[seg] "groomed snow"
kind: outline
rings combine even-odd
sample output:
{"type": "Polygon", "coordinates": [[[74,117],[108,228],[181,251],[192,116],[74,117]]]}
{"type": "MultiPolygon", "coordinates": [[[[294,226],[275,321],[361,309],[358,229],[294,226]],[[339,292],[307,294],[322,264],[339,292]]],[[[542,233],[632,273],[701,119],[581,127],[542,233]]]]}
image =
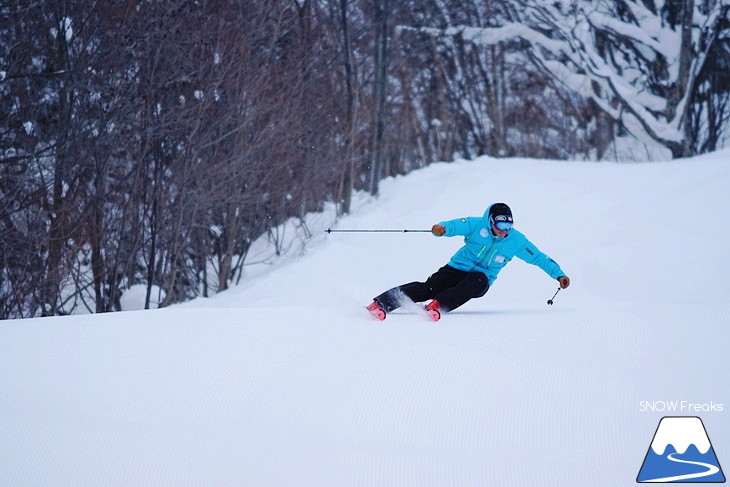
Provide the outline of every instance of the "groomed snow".
{"type": "Polygon", "coordinates": [[[514,259],[488,293],[432,324],[412,308],[394,313],[382,324],[371,319],[362,308],[373,296],[393,285],[424,278],[446,262],[462,241],[417,234],[324,234],[325,223],[306,254],[215,297],[167,309],[2,322],[0,326],[0,486],[534,486],[632,486],[663,412],[640,412],[640,401],[679,401],[724,403],[724,411],[700,413],[722,465],[730,460],[730,358],[730,215],[730,150],[695,159],[662,163],[624,164],[482,159],[434,165],[407,176],[384,181],[381,197],[339,221],[336,228],[428,228],[439,220],[481,214],[489,203],[503,200],[512,206],[518,228],[561,265],[573,282],[547,306],[558,285],[540,270],[514,259]]]}

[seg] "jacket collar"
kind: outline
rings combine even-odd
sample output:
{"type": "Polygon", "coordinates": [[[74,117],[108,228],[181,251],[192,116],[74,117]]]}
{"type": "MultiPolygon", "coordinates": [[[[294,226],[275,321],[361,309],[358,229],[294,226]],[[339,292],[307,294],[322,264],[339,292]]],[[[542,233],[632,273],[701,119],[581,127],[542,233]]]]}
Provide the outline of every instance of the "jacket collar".
{"type": "Polygon", "coordinates": [[[491,225],[490,223],[487,228],[488,228],[488,230],[489,234],[493,241],[501,241],[508,240],[512,235],[512,230],[508,233],[506,237],[502,238],[500,238],[495,235],[491,225]]]}

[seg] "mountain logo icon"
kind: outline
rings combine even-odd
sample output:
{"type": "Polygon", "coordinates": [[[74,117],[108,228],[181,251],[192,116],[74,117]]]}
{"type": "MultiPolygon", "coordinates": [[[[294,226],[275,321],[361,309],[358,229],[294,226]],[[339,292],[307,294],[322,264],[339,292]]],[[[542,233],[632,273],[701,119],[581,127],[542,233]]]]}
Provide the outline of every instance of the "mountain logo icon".
{"type": "Polygon", "coordinates": [[[666,483],[670,482],[685,483],[695,482],[708,483],[722,483],[726,481],[725,477],[702,421],[699,417],[672,417],[668,416],[661,418],[636,480],[639,483],[666,483]]]}

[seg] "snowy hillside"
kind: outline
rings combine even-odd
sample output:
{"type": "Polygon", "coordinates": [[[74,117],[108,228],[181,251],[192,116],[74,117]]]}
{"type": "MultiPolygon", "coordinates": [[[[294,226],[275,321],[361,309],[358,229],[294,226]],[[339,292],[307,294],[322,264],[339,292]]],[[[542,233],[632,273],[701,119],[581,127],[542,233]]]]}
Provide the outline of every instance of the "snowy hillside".
{"type": "Polygon", "coordinates": [[[162,310],[0,322],[0,486],[35,486],[607,486],[633,485],[661,416],[701,416],[721,465],[730,465],[730,244],[730,150],[696,159],[664,163],[622,164],[487,159],[438,165],[382,183],[382,196],[337,223],[338,228],[429,228],[439,220],[481,215],[488,204],[505,200],[513,209],[516,227],[561,265],[573,282],[547,306],[558,285],[539,269],[514,259],[487,293],[433,324],[411,308],[394,312],[383,324],[371,319],[362,308],[377,294],[394,285],[425,278],[446,262],[463,241],[418,234],[323,234],[316,238],[306,255],[213,298],[162,310]],[[642,411],[641,401],[675,401],[725,405],[723,411],[642,411]]]}

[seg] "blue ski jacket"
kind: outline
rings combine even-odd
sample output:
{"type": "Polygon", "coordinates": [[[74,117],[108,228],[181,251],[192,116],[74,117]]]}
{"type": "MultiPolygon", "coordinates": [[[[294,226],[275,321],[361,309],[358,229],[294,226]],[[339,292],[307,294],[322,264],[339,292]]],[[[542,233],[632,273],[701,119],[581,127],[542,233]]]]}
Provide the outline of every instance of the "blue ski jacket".
{"type": "Polygon", "coordinates": [[[482,217],[469,217],[440,222],[446,229],[445,236],[450,237],[457,236],[464,236],[465,245],[454,254],[448,264],[457,269],[469,272],[478,271],[484,273],[487,277],[491,287],[500,271],[516,256],[526,262],[538,266],[552,278],[557,279],[565,274],[557,263],[541,251],[522,234],[513,227],[505,238],[499,238],[494,235],[488,217],[491,204],[482,217]]]}

